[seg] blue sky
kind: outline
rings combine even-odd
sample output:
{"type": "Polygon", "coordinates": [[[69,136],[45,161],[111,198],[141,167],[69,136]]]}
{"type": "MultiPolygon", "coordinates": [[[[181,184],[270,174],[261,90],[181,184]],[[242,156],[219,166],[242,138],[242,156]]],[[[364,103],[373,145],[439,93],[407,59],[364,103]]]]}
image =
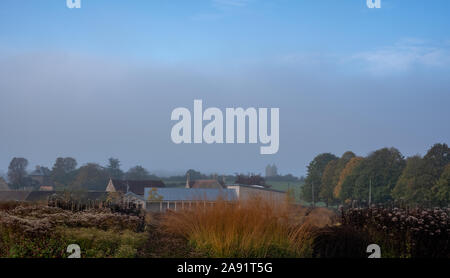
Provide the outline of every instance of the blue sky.
{"type": "Polygon", "coordinates": [[[299,52],[332,52],[338,54],[346,54],[391,46],[406,38],[432,41],[436,43],[444,43],[448,39],[450,2],[443,0],[424,1],[382,0],[382,9],[368,9],[364,0],[348,0],[344,1],[326,0],[315,1],[309,0],[227,0],[161,1],[83,0],[81,10],[67,9],[64,0],[35,1],[31,0],[3,0],[0,8],[1,44],[6,48],[30,50],[45,49],[79,51],[103,55],[119,55],[124,57],[151,58],[163,61],[221,61],[229,59],[267,59],[299,52]]]}
{"type": "Polygon", "coordinates": [[[450,130],[444,123],[450,119],[450,32],[450,2],[445,0],[382,0],[382,9],[368,9],[364,0],[337,1],[333,0],[194,0],[190,1],[82,0],[82,9],[67,9],[64,0],[2,0],[0,4],[0,129],[3,134],[0,149],[0,169],[6,169],[12,156],[27,156],[32,167],[37,164],[51,166],[56,156],[69,155],[76,157],[81,164],[90,161],[102,163],[110,156],[120,157],[125,169],[139,163],[152,170],[184,170],[190,168],[211,172],[262,172],[267,163],[277,163],[283,173],[304,174],[308,163],[317,153],[329,151],[339,155],[349,149],[361,155],[385,146],[395,146],[406,155],[423,154],[434,142],[449,142],[450,130]],[[170,141],[170,111],[179,106],[191,107],[194,98],[202,98],[208,106],[229,107],[244,106],[279,107],[281,112],[280,152],[273,156],[259,156],[256,146],[174,146],[170,141]]]}

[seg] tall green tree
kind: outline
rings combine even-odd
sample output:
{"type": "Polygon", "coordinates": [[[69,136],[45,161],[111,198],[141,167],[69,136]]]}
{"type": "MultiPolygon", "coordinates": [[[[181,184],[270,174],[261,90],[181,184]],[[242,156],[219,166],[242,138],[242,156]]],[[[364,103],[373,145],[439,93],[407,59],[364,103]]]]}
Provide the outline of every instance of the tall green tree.
{"type": "Polygon", "coordinates": [[[70,191],[81,191],[85,190],[98,191],[104,191],[106,187],[108,182],[109,176],[107,172],[104,168],[99,165],[95,163],[88,163],[80,168],[73,182],[69,186],[70,191]]]}
{"type": "Polygon", "coordinates": [[[368,201],[369,195],[369,188],[371,185],[371,199],[373,203],[383,203],[391,200],[392,198],[391,193],[404,169],[406,163],[402,154],[396,148],[382,148],[370,154],[361,164],[357,169],[357,177],[353,194],[353,198],[364,203],[368,201]]]}
{"type": "Polygon", "coordinates": [[[425,181],[432,177],[425,174],[426,167],[425,166],[425,161],[418,155],[407,158],[406,165],[393,190],[392,191],[392,195],[395,200],[404,202],[409,203],[422,203],[426,200],[432,200],[431,191],[423,191],[424,187],[422,185],[430,182],[431,181],[425,181]]]}
{"type": "Polygon", "coordinates": [[[28,165],[28,160],[24,158],[16,157],[14,157],[11,161],[8,168],[8,178],[12,188],[17,189],[27,187],[29,184],[29,179],[27,179],[27,173],[26,169],[28,165]]]}
{"type": "Polygon", "coordinates": [[[445,195],[445,186],[438,189],[437,185],[440,181],[446,165],[450,163],[450,150],[446,144],[435,144],[428,150],[426,155],[422,158],[417,156],[409,158],[407,164],[392,193],[395,199],[401,201],[412,204],[431,206],[442,202],[442,199],[445,195]]]}
{"type": "Polygon", "coordinates": [[[152,175],[143,167],[138,165],[138,166],[133,167],[128,170],[125,175],[125,178],[128,180],[143,180],[158,179],[156,176],[152,175]]]}
{"type": "Polygon", "coordinates": [[[432,199],[431,203],[437,204],[440,201],[436,194],[435,187],[439,181],[445,169],[446,165],[450,163],[450,149],[446,143],[441,144],[439,143],[432,146],[424,157],[425,165],[426,169],[426,173],[430,175],[430,183],[427,183],[427,189],[429,188],[432,192],[432,199]]]}
{"type": "Polygon", "coordinates": [[[63,159],[63,168],[66,173],[68,173],[75,170],[77,166],[77,162],[75,158],[69,157],[67,157],[63,159]]]}
{"type": "Polygon", "coordinates": [[[447,164],[440,178],[437,182],[433,189],[437,202],[442,206],[449,206],[450,202],[450,164],[447,164]]]}
{"type": "Polygon", "coordinates": [[[430,148],[427,153],[424,157],[424,159],[429,167],[430,167],[430,175],[431,173],[436,180],[438,180],[439,179],[447,164],[450,163],[450,150],[447,144],[443,143],[444,144],[437,143],[430,148]]]}
{"type": "Polygon", "coordinates": [[[113,158],[109,158],[107,167],[106,169],[111,179],[123,179],[124,175],[124,173],[120,168],[120,163],[119,159],[113,158]]]}
{"type": "Polygon", "coordinates": [[[51,174],[51,178],[53,182],[60,186],[66,186],[70,184],[73,180],[76,175],[75,171],[76,171],[77,162],[74,158],[70,157],[62,158],[64,157],[58,157],[55,162],[52,168],[51,174]]]}
{"type": "Polygon", "coordinates": [[[335,160],[338,158],[336,156],[330,153],[323,153],[316,156],[310,163],[307,167],[307,176],[305,180],[305,184],[303,185],[301,193],[302,193],[302,199],[311,203],[312,199],[312,193],[314,190],[314,200],[317,201],[319,200],[319,193],[321,188],[322,182],[322,175],[328,163],[333,160],[335,160]]]}
{"type": "MultiPolygon", "coordinates": [[[[185,177],[187,177],[189,175],[190,180],[193,181],[191,180],[207,179],[208,177],[200,172],[193,169],[190,169],[186,172],[185,177]]],[[[238,174],[235,175],[238,176],[238,174]]]]}

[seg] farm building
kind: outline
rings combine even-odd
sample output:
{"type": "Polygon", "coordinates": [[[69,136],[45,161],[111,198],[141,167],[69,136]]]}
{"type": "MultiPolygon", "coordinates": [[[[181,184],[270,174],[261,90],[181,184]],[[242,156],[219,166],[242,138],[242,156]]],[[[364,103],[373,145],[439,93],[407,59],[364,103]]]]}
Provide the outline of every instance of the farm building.
{"type": "Polygon", "coordinates": [[[219,199],[227,201],[247,200],[251,198],[258,197],[271,201],[277,202],[282,201],[286,198],[285,192],[265,188],[256,186],[230,185],[226,189],[206,188],[145,188],[145,192],[143,196],[136,194],[132,192],[128,192],[124,197],[124,202],[133,203],[149,211],[159,212],[163,212],[169,209],[176,210],[198,205],[208,206],[212,205],[219,199]]]}
{"type": "Polygon", "coordinates": [[[32,172],[29,175],[32,180],[39,185],[51,185],[50,175],[50,171],[48,168],[39,166],[36,166],[36,169],[32,172]]]}
{"type": "Polygon", "coordinates": [[[201,188],[197,189],[183,188],[146,188],[144,196],[141,198],[131,194],[126,194],[130,199],[135,198],[135,202],[144,206],[142,207],[149,211],[157,211],[162,212],[168,209],[176,210],[190,207],[196,205],[201,205],[206,206],[211,205],[219,199],[229,201],[233,201],[237,200],[236,192],[234,190],[226,189],[219,189],[201,188]]]}
{"type": "Polygon", "coordinates": [[[161,188],[165,187],[164,182],[160,180],[120,180],[110,179],[106,188],[106,192],[119,192],[124,194],[129,192],[133,192],[134,194],[144,196],[144,188],[161,188]]]}
{"type": "Polygon", "coordinates": [[[286,192],[270,189],[262,186],[256,185],[227,185],[227,188],[230,189],[235,190],[237,196],[239,200],[247,200],[251,198],[258,197],[266,200],[273,201],[284,201],[286,197],[286,192]]]}
{"type": "Polygon", "coordinates": [[[123,196],[122,201],[126,204],[133,204],[142,209],[146,209],[146,202],[144,198],[144,196],[135,194],[135,193],[132,192],[128,192],[123,196]]]}

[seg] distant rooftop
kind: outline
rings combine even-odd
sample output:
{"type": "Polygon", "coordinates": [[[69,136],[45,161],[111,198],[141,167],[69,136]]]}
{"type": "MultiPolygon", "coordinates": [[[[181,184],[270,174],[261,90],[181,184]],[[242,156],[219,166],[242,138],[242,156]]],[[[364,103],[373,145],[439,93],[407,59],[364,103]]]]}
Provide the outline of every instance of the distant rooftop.
{"type": "Polygon", "coordinates": [[[120,192],[125,193],[129,191],[136,193],[134,194],[143,195],[144,193],[144,189],[147,188],[156,188],[165,187],[164,182],[160,180],[122,180],[112,179],[111,181],[116,191],[120,192]]]}
{"type": "MultiPolygon", "coordinates": [[[[228,201],[237,200],[236,190],[230,189],[220,189],[198,188],[158,188],[152,193],[157,196],[161,196],[163,201],[204,201],[215,201],[221,198],[228,201]]],[[[153,188],[145,188],[144,200],[148,200],[150,190],[153,188]]]]}

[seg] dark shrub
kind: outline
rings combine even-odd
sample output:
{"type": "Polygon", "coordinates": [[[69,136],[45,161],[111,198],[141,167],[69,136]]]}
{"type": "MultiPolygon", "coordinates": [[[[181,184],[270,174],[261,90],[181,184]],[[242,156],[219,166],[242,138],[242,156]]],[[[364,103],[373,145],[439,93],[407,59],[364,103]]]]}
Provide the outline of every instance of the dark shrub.
{"type": "Polygon", "coordinates": [[[314,234],[313,249],[313,257],[328,258],[358,258],[367,257],[366,248],[370,244],[365,234],[349,226],[329,226],[316,230],[314,234]]]}

